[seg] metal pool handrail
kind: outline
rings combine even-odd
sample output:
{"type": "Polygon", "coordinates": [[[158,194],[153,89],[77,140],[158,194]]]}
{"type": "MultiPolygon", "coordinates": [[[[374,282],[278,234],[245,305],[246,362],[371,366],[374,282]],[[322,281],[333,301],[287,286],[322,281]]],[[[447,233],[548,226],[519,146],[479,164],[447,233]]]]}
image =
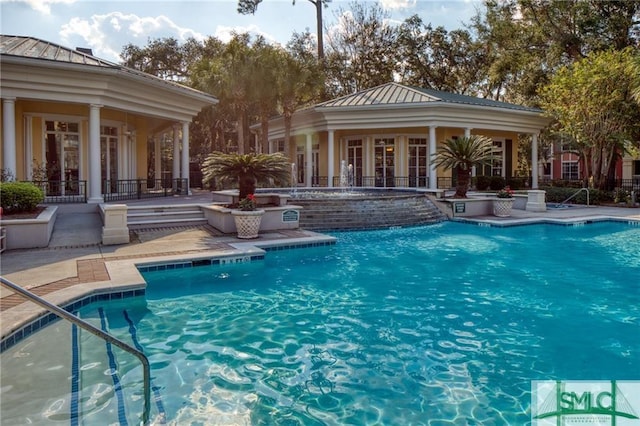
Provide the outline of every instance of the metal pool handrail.
{"type": "Polygon", "coordinates": [[[562,205],[563,205],[570,200],[577,196],[580,192],[585,191],[586,191],[587,206],[589,206],[589,189],[587,188],[581,188],[565,200],[559,204],[562,205]]]}
{"type": "Polygon", "coordinates": [[[58,316],[69,321],[77,326],[133,355],[139,359],[143,368],[143,376],[144,408],[142,418],[144,426],[149,423],[150,409],[150,367],[148,359],[144,353],[96,327],[72,314],[32,293],[27,290],[0,276],[0,284],[14,291],[30,301],[37,304],[58,316]]]}

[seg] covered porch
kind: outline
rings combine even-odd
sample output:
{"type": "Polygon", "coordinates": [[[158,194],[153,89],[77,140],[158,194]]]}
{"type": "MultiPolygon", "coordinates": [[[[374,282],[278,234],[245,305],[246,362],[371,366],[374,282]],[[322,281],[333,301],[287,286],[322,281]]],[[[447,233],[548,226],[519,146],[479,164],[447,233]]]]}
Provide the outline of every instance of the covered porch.
{"type": "MultiPolygon", "coordinates": [[[[495,159],[491,165],[474,168],[472,176],[500,176],[507,180],[516,176],[518,156],[518,144],[522,134],[531,137],[531,158],[537,158],[537,135],[548,123],[541,110],[479,98],[406,86],[396,83],[390,83],[326,102],[297,112],[293,115],[289,143],[285,141],[287,130],[282,116],[269,122],[269,146],[255,149],[287,153],[295,165],[297,185],[306,187],[319,186],[333,187],[342,185],[345,175],[349,185],[359,187],[402,187],[444,189],[452,186],[457,178],[451,171],[434,167],[429,163],[439,144],[446,139],[474,135],[483,135],[492,138],[495,159]]],[[[536,164],[528,176],[520,176],[530,188],[538,188],[538,168],[536,164]]]]}

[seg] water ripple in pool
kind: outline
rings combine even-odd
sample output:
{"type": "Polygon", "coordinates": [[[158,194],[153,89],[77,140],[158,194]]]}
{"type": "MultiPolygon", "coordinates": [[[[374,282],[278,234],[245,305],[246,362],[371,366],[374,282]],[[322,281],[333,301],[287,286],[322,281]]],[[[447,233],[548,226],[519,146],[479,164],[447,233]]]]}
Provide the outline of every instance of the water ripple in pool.
{"type": "MultiPolygon", "coordinates": [[[[388,424],[524,424],[529,421],[530,381],[534,379],[639,379],[640,349],[636,337],[639,333],[640,293],[628,281],[640,271],[633,254],[640,252],[640,229],[594,224],[577,229],[558,227],[482,228],[452,223],[388,231],[339,233],[337,246],[271,253],[260,263],[144,273],[149,283],[146,300],[113,302],[106,307],[112,333],[129,340],[128,327],[117,320],[125,308],[134,319],[140,341],[151,361],[153,378],[161,393],[169,422],[235,424],[388,424]],[[620,247],[608,243],[604,235],[625,235],[625,242],[620,247]]],[[[95,305],[82,310],[84,317],[92,318],[95,305]]],[[[120,369],[133,372],[131,364],[120,369]]]]}

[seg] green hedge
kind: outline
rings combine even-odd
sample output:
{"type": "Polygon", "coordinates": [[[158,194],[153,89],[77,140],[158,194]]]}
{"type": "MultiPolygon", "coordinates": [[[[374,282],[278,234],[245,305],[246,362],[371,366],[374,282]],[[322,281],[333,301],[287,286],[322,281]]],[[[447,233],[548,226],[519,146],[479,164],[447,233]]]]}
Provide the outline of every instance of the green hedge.
{"type": "Polygon", "coordinates": [[[500,190],[506,187],[506,181],[504,177],[500,176],[491,176],[490,179],[490,184],[489,186],[491,190],[500,190]]]}
{"type": "Polygon", "coordinates": [[[35,210],[38,204],[44,202],[44,194],[42,190],[31,183],[19,182],[2,182],[0,185],[0,204],[4,213],[8,214],[15,213],[31,212],[35,210]]]}
{"type": "MultiPolygon", "coordinates": [[[[577,189],[568,187],[545,186],[539,188],[546,191],[546,202],[561,203],[571,196],[576,193],[577,189]]],[[[603,203],[612,202],[613,200],[613,193],[596,189],[589,189],[589,200],[591,205],[595,205],[603,203]]],[[[581,191],[581,192],[567,203],[580,204],[586,204],[586,191],[581,191]]]]}
{"type": "Polygon", "coordinates": [[[490,176],[486,176],[480,175],[482,176],[476,176],[475,179],[475,186],[477,190],[481,191],[485,191],[489,189],[489,186],[491,181],[491,177],[490,176]]]}
{"type": "Polygon", "coordinates": [[[506,180],[506,184],[513,190],[520,190],[525,189],[525,184],[528,180],[528,178],[520,177],[511,177],[506,180]]]}

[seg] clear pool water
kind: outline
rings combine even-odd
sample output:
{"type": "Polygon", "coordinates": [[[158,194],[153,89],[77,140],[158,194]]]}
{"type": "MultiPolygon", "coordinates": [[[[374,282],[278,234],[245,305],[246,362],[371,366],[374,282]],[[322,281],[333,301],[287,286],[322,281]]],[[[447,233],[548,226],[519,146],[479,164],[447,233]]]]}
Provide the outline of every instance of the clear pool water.
{"type": "MultiPolygon", "coordinates": [[[[508,228],[489,228],[450,222],[425,227],[334,234],[340,239],[335,246],[269,252],[264,261],[144,273],[148,283],[147,296],[85,307],[79,315],[144,349],[150,360],[154,387],[154,417],[161,413],[170,424],[207,424],[366,425],[527,424],[530,417],[530,381],[536,379],[640,379],[640,227],[610,222],[568,227],[537,225],[508,228]]],[[[119,407],[110,379],[116,368],[104,354],[105,345],[82,333],[78,353],[82,396],[78,402],[87,424],[98,424],[107,413],[115,419],[119,410],[134,419],[140,410],[140,369],[133,358],[117,351],[114,355],[126,397],[119,407]]],[[[62,418],[69,401],[42,401],[52,418],[62,418]]],[[[58,322],[56,342],[64,342],[70,328],[58,322]]],[[[43,332],[10,349],[15,353],[32,353],[23,347],[43,332]]]]}

